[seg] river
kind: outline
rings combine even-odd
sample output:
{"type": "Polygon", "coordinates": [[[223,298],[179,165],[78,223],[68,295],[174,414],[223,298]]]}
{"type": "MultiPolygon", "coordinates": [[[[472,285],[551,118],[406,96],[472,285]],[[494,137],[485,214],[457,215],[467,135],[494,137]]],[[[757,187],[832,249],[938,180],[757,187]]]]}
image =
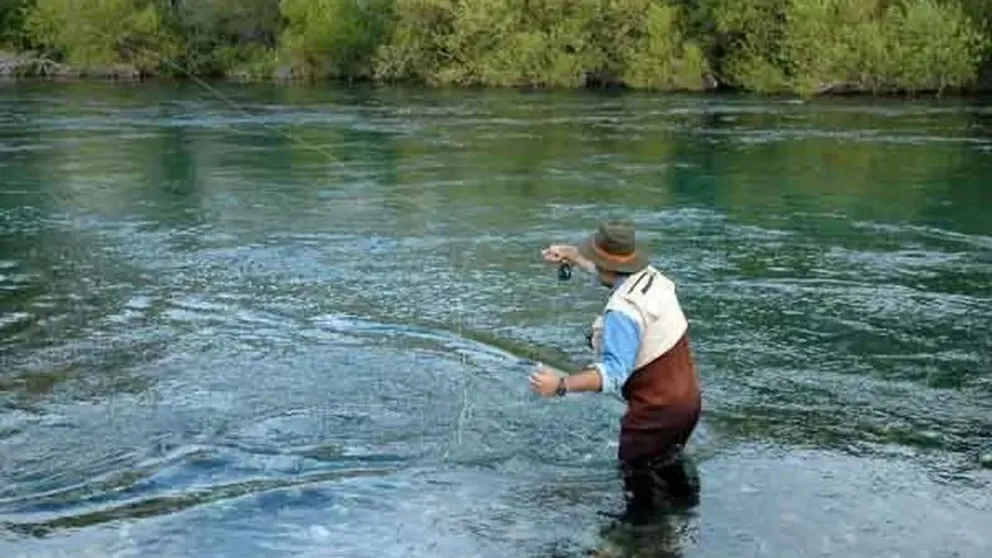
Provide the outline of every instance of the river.
{"type": "Polygon", "coordinates": [[[754,97],[542,92],[76,83],[0,85],[0,556],[489,557],[549,556],[992,557],[992,106],[973,100],[797,100],[754,97]],[[545,401],[528,392],[527,376],[536,361],[572,368],[590,359],[583,334],[608,294],[580,274],[563,283],[538,255],[550,242],[578,242],[609,216],[632,218],[653,262],[678,284],[705,392],[703,418],[689,448],[702,476],[701,504],[691,511],[640,528],[614,522],[622,498],[614,458],[622,401],[595,393],[545,401]]]}

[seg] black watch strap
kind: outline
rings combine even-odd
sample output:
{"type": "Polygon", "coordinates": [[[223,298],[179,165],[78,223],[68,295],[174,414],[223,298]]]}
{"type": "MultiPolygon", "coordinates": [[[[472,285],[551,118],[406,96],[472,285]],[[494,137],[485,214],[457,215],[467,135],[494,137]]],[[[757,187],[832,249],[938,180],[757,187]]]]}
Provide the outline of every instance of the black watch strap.
{"type": "Polygon", "coordinates": [[[564,376],[559,378],[557,387],[555,393],[556,396],[561,397],[567,394],[567,390],[564,376]]]}

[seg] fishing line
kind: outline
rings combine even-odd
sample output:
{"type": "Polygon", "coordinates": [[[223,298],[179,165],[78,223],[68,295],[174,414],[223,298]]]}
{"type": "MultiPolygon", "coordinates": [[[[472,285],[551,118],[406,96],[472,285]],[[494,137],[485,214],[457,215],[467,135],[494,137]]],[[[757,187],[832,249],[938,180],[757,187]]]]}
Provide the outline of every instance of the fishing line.
{"type": "MultiPolygon", "coordinates": [[[[249,119],[258,117],[240,106],[218,89],[173,60],[152,49],[133,44],[128,37],[117,41],[125,43],[130,50],[150,55],[161,62],[176,70],[225,104],[249,119]]],[[[467,375],[464,386],[455,424],[454,440],[456,447],[463,445],[465,424],[471,415],[471,404],[468,391],[478,379],[473,375],[467,375]]],[[[261,126],[305,148],[322,154],[340,170],[346,166],[333,153],[263,121],[261,126]]],[[[519,389],[521,380],[506,378],[501,375],[488,375],[491,381],[501,390],[519,389]]],[[[461,298],[459,296],[456,309],[458,337],[465,340],[465,312],[461,298]]],[[[569,280],[572,276],[571,266],[563,262],[558,268],[558,279],[563,282],[569,280]]],[[[467,226],[471,231],[476,224],[455,214],[447,214],[446,219],[467,226]]],[[[455,270],[460,274],[464,274],[462,255],[459,251],[452,249],[455,270]]],[[[428,216],[431,212],[426,206],[411,198],[404,201],[420,209],[428,216]]],[[[493,419],[490,425],[496,429],[513,437],[514,433],[509,431],[493,419]]],[[[554,309],[559,316],[558,322],[559,328],[565,318],[560,311],[558,297],[555,298],[554,309]]],[[[589,442],[578,433],[566,427],[563,431],[583,442],[589,442]]],[[[467,370],[468,361],[464,352],[460,352],[460,370],[467,370]]],[[[95,34],[109,39],[113,37],[94,28],[95,34]]],[[[490,395],[487,402],[491,403],[497,400],[496,395],[490,395]]],[[[355,293],[359,298],[364,298],[360,290],[355,289],[355,293]]],[[[446,459],[450,452],[445,452],[446,459]]]]}

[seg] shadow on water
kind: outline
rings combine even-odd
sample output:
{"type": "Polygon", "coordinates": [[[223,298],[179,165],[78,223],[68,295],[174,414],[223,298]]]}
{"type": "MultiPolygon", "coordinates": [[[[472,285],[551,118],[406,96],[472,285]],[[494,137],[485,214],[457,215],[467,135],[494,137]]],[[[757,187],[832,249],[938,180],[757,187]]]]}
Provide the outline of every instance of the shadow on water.
{"type": "MultiPolygon", "coordinates": [[[[204,190],[207,186],[203,177],[198,174],[202,166],[196,161],[198,139],[182,127],[174,126],[160,131],[157,137],[149,139],[143,151],[150,155],[157,155],[157,164],[142,165],[148,171],[146,188],[133,188],[137,198],[135,202],[150,202],[156,204],[156,215],[162,226],[185,229],[202,224],[207,220],[203,212],[206,195],[204,190]]],[[[195,249],[196,245],[187,248],[195,249]]]]}
{"type": "MultiPolygon", "coordinates": [[[[253,481],[242,481],[226,485],[215,485],[197,490],[190,490],[179,494],[154,497],[141,497],[130,503],[112,505],[95,510],[51,519],[22,523],[0,522],[0,527],[15,533],[36,537],[44,537],[66,529],[76,529],[124,520],[130,521],[176,513],[189,508],[240,497],[312,484],[372,476],[386,476],[393,472],[387,469],[370,469],[347,471],[332,471],[317,473],[294,479],[261,479],[253,481]]],[[[102,487],[103,491],[115,487],[102,487]]]]}
{"type": "Polygon", "coordinates": [[[685,548],[687,544],[698,537],[697,518],[690,514],[666,514],[657,516],[650,521],[633,524],[617,521],[611,521],[603,525],[598,532],[601,542],[593,547],[582,548],[570,541],[558,541],[546,544],[543,548],[527,555],[536,558],[682,558],[687,555],[685,548]]]}
{"type": "Polygon", "coordinates": [[[691,513],[660,513],[651,518],[634,523],[630,522],[610,522],[599,531],[604,543],[600,547],[583,555],[598,558],[681,558],[687,554],[685,549],[698,541],[698,515],[691,513]]]}

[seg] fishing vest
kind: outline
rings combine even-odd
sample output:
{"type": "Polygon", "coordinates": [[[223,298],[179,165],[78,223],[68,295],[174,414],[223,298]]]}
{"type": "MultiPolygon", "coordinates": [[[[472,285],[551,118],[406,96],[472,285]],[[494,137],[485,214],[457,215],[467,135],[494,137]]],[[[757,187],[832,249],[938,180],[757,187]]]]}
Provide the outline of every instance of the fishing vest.
{"type": "MultiPolygon", "coordinates": [[[[631,276],[622,285],[613,292],[603,311],[618,311],[634,320],[637,324],[641,333],[641,341],[634,365],[635,370],[641,368],[673,348],[688,329],[688,323],[676,296],[675,284],[651,265],[631,276]]],[[[589,342],[597,356],[601,350],[603,315],[596,317],[592,325],[589,342]]]]}
{"type": "MultiPolygon", "coordinates": [[[[676,296],[674,283],[655,268],[650,266],[632,275],[612,293],[603,311],[618,311],[633,319],[639,326],[641,337],[632,372],[620,391],[622,396],[629,406],[621,422],[621,459],[633,459],[638,456],[653,454],[676,442],[668,438],[692,429],[698,416],[701,403],[701,392],[688,340],[688,323],[676,296]]],[[[602,316],[597,316],[588,338],[597,356],[601,353],[602,316]]]]}

